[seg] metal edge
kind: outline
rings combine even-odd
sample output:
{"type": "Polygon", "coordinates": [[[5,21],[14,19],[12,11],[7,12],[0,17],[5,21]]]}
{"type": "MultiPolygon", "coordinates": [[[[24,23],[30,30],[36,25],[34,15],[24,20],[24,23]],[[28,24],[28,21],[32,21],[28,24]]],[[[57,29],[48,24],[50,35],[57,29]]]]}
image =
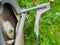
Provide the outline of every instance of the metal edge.
{"type": "Polygon", "coordinates": [[[6,4],[6,3],[11,5],[12,9],[14,9],[17,15],[20,13],[20,7],[19,6],[15,0],[0,0],[2,4],[2,5],[6,4]]]}

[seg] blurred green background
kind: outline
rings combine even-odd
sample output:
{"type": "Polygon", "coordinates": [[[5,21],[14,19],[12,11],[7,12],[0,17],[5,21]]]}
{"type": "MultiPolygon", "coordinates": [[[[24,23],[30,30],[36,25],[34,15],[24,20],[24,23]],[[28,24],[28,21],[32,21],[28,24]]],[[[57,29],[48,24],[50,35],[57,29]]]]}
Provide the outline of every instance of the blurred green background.
{"type": "MultiPolygon", "coordinates": [[[[34,27],[35,19],[36,11],[32,10],[34,11],[27,12],[26,21],[25,19],[24,33],[25,45],[60,45],[60,0],[55,0],[54,2],[50,2],[51,8],[51,9],[43,14],[42,15],[40,19],[39,30],[39,36],[37,40],[34,34],[34,27]]],[[[24,8],[28,8],[38,5],[36,4],[41,4],[49,2],[49,0],[16,0],[21,8],[26,7],[24,8]]]]}

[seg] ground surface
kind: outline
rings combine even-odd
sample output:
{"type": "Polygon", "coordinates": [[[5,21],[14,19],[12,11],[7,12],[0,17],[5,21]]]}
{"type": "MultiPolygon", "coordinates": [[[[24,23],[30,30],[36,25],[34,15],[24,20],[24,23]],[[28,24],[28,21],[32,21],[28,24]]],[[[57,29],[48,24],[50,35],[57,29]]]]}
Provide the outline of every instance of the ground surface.
{"type": "MultiPolygon", "coordinates": [[[[37,39],[35,38],[34,33],[34,23],[36,11],[31,11],[27,13],[25,24],[24,29],[25,45],[60,45],[60,0],[56,0],[52,3],[53,2],[50,2],[51,6],[51,9],[45,13],[43,14],[42,15],[40,19],[39,33],[39,38],[37,39]]],[[[17,1],[21,8],[24,7],[29,8],[35,6],[35,5],[49,2],[48,0],[17,0],[17,1]]]]}

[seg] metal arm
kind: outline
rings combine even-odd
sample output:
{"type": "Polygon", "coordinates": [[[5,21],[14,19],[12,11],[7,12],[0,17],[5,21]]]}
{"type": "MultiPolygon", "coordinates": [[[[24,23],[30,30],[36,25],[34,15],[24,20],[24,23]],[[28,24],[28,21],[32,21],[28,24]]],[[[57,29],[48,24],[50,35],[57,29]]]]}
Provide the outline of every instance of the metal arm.
{"type": "Polygon", "coordinates": [[[16,34],[16,38],[15,43],[14,45],[23,45],[22,42],[22,38],[24,37],[22,37],[24,24],[26,16],[26,13],[22,13],[21,16],[22,14],[21,20],[18,21],[18,24],[16,30],[17,30],[16,34]]]}
{"type": "Polygon", "coordinates": [[[22,10],[20,10],[20,13],[29,12],[27,11],[35,10],[47,8],[47,6],[50,6],[50,3],[44,3],[46,4],[41,4],[38,6],[33,7],[28,9],[22,10]]]}
{"type": "MultiPolygon", "coordinates": [[[[43,13],[49,10],[50,9],[50,5],[48,4],[44,7],[46,8],[38,9],[37,9],[35,22],[34,30],[36,37],[38,37],[38,33],[39,27],[39,23],[42,12],[43,13]]],[[[39,5],[38,4],[38,6],[39,6],[39,5]]]]}

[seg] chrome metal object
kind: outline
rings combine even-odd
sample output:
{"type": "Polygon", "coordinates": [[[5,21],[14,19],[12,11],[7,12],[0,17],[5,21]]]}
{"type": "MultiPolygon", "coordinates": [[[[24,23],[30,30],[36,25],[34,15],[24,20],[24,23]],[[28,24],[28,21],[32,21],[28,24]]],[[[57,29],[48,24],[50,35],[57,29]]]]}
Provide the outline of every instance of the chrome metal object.
{"type": "MultiPolygon", "coordinates": [[[[39,27],[40,18],[42,14],[43,13],[47,12],[50,8],[50,4],[46,4],[45,8],[39,9],[37,9],[35,20],[35,21],[34,31],[36,36],[38,39],[38,35],[39,27]]],[[[38,6],[39,6],[39,5],[38,4],[38,6]]]]}

